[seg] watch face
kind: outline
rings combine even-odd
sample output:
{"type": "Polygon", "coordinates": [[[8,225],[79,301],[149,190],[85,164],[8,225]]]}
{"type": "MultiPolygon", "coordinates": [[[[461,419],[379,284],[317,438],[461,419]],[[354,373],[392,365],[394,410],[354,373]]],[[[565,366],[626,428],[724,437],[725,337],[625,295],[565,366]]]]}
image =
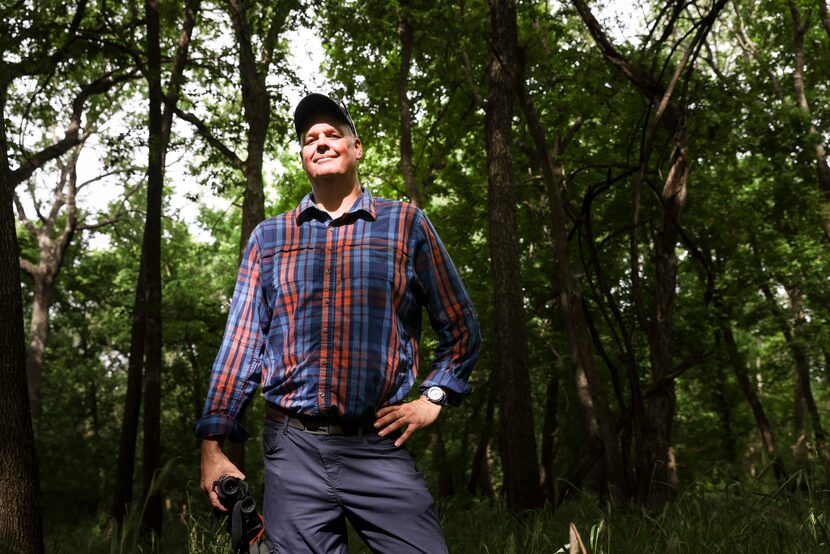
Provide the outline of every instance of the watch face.
{"type": "Polygon", "coordinates": [[[428,399],[434,402],[441,402],[444,398],[445,394],[443,390],[439,387],[430,387],[427,391],[427,395],[428,399]]]}

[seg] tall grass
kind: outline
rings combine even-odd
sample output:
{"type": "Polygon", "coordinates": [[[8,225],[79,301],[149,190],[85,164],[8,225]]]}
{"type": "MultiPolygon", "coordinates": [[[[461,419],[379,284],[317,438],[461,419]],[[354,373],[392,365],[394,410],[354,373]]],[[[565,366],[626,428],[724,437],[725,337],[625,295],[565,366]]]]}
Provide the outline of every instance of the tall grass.
{"type": "Polygon", "coordinates": [[[567,502],[556,511],[547,510],[516,516],[497,505],[474,503],[463,508],[447,505],[442,507],[442,519],[450,551],[454,553],[569,553],[569,523],[576,525],[589,553],[740,553],[793,553],[830,552],[830,499],[826,490],[808,489],[793,495],[785,486],[769,493],[735,484],[724,490],[714,492],[703,487],[687,489],[676,502],[666,505],[660,513],[652,514],[632,506],[608,505],[602,509],[596,499],[586,495],[567,502]]]}
{"type": "MultiPolygon", "coordinates": [[[[692,485],[659,513],[649,513],[632,505],[601,505],[595,497],[588,495],[573,498],[555,510],[549,509],[518,515],[510,513],[498,503],[479,499],[450,499],[439,503],[438,507],[450,552],[496,554],[569,553],[569,524],[574,524],[590,554],[611,553],[797,553],[830,552],[830,496],[825,488],[817,488],[806,481],[796,488],[787,485],[774,490],[765,490],[757,483],[743,484],[734,482],[715,491],[710,482],[692,485]]],[[[122,530],[103,524],[87,526],[75,533],[61,535],[53,539],[47,553],[130,554],[141,553],[224,554],[230,552],[224,528],[218,527],[201,497],[188,502],[185,512],[165,522],[163,542],[149,540],[139,532],[141,511],[129,514],[122,530]]],[[[351,553],[370,552],[353,532],[350,538],[351,553]]]]}

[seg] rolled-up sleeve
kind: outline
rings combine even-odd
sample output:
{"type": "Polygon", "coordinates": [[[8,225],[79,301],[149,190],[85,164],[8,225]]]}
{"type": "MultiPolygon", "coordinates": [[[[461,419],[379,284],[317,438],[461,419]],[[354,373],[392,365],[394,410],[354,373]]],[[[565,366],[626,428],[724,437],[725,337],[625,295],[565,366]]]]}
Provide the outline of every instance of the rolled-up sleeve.
{"type": "Polygon", "coordinates": [[[261,359],[270,322],[270,312],[263,289],[261,275],[261,251],[258,239],[258,230],[254,230],[248,243],[241,262],[222,343],[212,369],[208,393],[201,417],[193,428],[196,436],[202,438],[225,437],[236,442],[244,441],[249,436],[239,422],[242,413],[256,391],[261,379],[261,359]]]}
{"type": "Polygon", "coordinates": [[[431,371],[421,383],[420,388],[422,392],[431,386],[439,386],[450,392],[450,398],[457,401],[471,392],[471,387],[467,382],[474,365],[479,358],[481,347],[481,336],[477,317],[470,298],[452,261],[434,228],[425,214],[421,213],[414,227],[414,258],[413,265],[417,280],[424,294],[425,304],[431,326],[437,334],[438,340],[431,371]]]}

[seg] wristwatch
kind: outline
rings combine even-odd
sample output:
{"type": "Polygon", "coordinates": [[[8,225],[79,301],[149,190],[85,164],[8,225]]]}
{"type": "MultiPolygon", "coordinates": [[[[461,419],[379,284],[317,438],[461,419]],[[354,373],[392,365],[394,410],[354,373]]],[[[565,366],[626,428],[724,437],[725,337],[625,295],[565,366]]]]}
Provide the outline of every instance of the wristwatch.
{"type": "Polygon", "coordinates": [[[441,387],[437,386],[432,386],[427,389],[425,393],[426,398],[431,402],[437,405],[442,406],[446,404],[447,398],[447,394],[441,387]]]}

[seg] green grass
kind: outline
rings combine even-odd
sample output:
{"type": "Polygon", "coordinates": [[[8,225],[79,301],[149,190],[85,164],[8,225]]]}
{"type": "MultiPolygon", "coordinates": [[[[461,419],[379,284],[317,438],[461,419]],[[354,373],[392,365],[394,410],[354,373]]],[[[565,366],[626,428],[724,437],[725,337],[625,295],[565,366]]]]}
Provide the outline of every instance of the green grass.
{"type": "MultiPolygon", "coordinates": [[[[711,485],[692,486],[656,515],[628,505],[600,505],[596,498],[586,495],[568,501],[556,510],[548,509],[520,515],[511,514],[498,503],[477,499],[451,499],[437,505],[451,553],[519,554],[534,553],[568,553],[568,525],[573,522],[591,554],[607,553],[794,553],[830,552],[830,497],[827,490],[812,488],[793,494],[784,489],[765,491],[756,486],[743,486],[735,482],[722,490],[712,490],[711,485]]],[[[217,529],[200,496],[188,504],[198,508],[196,513],[186,512],[166,520],[161,544],[148,542],[136,534],[138,515],[132,513],[123,530],[114,529],[103,522],[82,524],[73,531],[60,531],[48,541],[48,553],[123,554],[165,552],[196,554],[217,554],[231,551],[223,542],[227,535],[222,528],[217,529]]],[[[370,552],[353,532],[350,538],[351,553],[370,552]]]]}
{"type": "Polygon", "coordinates": [[[782,495],[729,497],[713,495],[688,495],[656,515],[629,507],[599,507],[594,498],[583,498],[566,503],[557,512],[545,511],[515,516],[498,507],[475,505],[463,510],[444,511],[443,522],[451,552],[519,553],[542,552],[549,553],[568,552],[568,524],[574,523],[590,553],[685,553],[718,552],[784,553],[830,552],[830,539],[827,532],[828,505],[820,509],[807,499],[782,495]]]}

